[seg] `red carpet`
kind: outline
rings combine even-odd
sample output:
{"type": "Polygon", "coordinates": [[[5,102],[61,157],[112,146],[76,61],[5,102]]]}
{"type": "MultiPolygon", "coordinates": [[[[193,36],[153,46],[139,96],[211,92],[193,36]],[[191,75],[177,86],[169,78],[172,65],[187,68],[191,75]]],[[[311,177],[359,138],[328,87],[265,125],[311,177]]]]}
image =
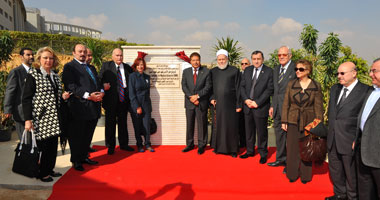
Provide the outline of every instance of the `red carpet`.
{"type": "MultiPolygon", "coordinates": [[[[95,166],[84,165],[86,171],[80,172],[71,169],[54,185],[52,194],[49,199],[102,199],[109,200],[113,199],[140,200],[166,199],[191,200],[196,199],[215,200],[227,199],[231,200],[250,199],[306,199],[311,200],[316,199],[320,200],[333,194],[332,185],[329,178],[327,164],[313,169],[313,181],[305,185],[298,180],[294,183],[290,183],[284,174],[282,174],[283,167],[270,167],[259,164],[259,155],[246,159],[234,158],[224,155],[216,155],[209,149],[202,155],[198,155],[196,149],[187,153],[182,153],[181,149],[185,146],[161,146],[155,147],[156,152],[132,153],[116,149],[115,154],[111,156],[107,155],[107,149],[97,146],[98,151],[92,154],[91,158],[101,163],[95,166]]],[[[268,162],[275,161],[275,148],[270,148],[268,162]]]]}

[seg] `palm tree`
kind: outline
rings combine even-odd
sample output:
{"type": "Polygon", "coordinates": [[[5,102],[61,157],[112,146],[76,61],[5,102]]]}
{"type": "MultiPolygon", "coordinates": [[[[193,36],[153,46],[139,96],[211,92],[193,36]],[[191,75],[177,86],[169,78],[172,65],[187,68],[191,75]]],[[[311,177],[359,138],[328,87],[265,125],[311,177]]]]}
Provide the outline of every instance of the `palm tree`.
{"type": "Polygon", "coordinates": [[[214,45],[213,50],[214,53],[221,49],[225,49],[228,53],[229,54],[228,58],[229,60],[229,64],[234,65],[236,66],[240,61],[242,59],[243,49],[242,47],[237,47],[238,43],[237,39],[236,41],[232,38],[228,36],[227,37],[225,40],[222,36],[222,39],[218,39],[217,37],[217,44],[214,45]]]}

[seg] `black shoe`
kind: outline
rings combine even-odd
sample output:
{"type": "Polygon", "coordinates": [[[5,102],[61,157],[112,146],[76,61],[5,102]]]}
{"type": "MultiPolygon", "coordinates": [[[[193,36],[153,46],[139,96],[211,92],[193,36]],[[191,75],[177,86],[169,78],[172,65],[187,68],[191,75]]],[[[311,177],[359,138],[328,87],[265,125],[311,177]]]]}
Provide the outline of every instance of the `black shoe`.
{"type": "Polygon", "coordinates": [[[98,151],[97,150],[93,148],[89,147],[88,152],[91,153],[98,151]]]}
{"type": "Polygon", "coordinates": [[[204,148],[200,147],[198,150],[198,154],[201,155],[205,152],[204,148]]]}
{"type": "Polygon", "coordinates": [[[289,182],[292,183],[296,181],[297,180],[293,180],[289,179],[289,182]]]}
{"type": "Polygon", "coordinates": [[[265,157],[261,157],[259,163],[261,164],[265,164],[267,162],[267,158],[265,157]]]}
{"type": "Polygon", "coordinates": [[[88,164],[91,165],[95,165],[99,163],[98,161],[95,161],[88,158],[86,158],[82,163],[88,164]]]}
{"type": "Polygon", "coordinates": [[[132,147],[128,146],[124,146],[119,148],[122,150],[127,151],[131,151],[131,152],[135,151],[132,147]]]}
{"type": "Polygon", "coordinates": [[[114,148],[108,148],[108,150],[107,154],[109,155],[113,155],[114,153],[114,148]]]}
{"type": "Polygon", "coordinates": [[[334,195],[335,196],[326,197],[325,200],[347,200],[347,197],[346,196],[334,195]]]}
{"type": "Polygon", "coordinates": [[[302,180],[300,181],[304,184],[306,184],[311,181],[306,181],[302,180]]]}
{"type": "Polygon", "coordinates": [[[43,182],[52,182],[53,180],[54,179],[50,176],[43,178],[38,178],[43,182]]]}
{"type": "Polygon", "coordinates": [[[59,177],[63,175],[61,173],[52,171],[53,172],[49,175],[52,177],[59,177]]]}
{"type": "Polygon", "coordinates": [[[79,163],[75,162],[73,165],[74,169],[78,171],[84,171],[84,169],[81,163],[79,163]]]}
{"type": "Polygon", "coordinates": [[[240,158],[245,159],[249,157],[253,157],[255,155],[246,153],[244,154],[239,156],[240,158]]]}
{"type": "Polygon", "coordinates": [[[275,161],[275,162],[268,163],[267,165],[272,167],[285,166],[286,163],[283,161],[284,162],[279,161],[275,161]]]}
{"type": "Polygon", "coordinates": [[[231,153],[231,155],[233,158],[237,158],[237,153],[231,153]]]}
{"type": "Polygon", "coordinates": [[[188,152],[193,149],[194,149],[194,146],[187,146],[181,151],[184,152],[188,152]]]}
{"type": "Polygon", "coordinates": [[[287,173],[287,169],[288,168],[284,167],[283,172],[283,174],[286,174],[287,173]]]}

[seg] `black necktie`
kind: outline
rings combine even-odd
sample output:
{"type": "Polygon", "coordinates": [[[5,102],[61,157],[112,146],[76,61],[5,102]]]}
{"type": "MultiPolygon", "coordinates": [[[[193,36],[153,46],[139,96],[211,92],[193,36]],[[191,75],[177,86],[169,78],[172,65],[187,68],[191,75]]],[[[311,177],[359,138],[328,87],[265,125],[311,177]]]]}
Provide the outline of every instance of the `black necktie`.
{"type": "Polygon", "coordinates": [[[347,98],[346,94],[348,90],[347,88],[344,88],[344,90],[341,98],[338,104],[338,107],[340,107],[346,99],[347,98]]]}
{"type": "Polygon", "coordinates": [[[257,78],[255,77],[257,77],[257,73],[258,69],[256,67],[255,70],[252,80],[252,83],[250,93],[250,97],[249,95],[250,99],[253,99],[254,93],[254,89],[256,82],[257,78]]]}

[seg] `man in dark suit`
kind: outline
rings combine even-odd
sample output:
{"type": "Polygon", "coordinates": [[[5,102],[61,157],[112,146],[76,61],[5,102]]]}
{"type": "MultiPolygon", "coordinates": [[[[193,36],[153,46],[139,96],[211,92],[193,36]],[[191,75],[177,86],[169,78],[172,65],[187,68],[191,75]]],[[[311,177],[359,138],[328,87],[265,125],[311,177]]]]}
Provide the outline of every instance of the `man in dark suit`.
{"type": "MultiPolygon", "coordinates": [[[[239,112],[239,143],[240,143],[239,147],[242,148],[242,147],[246,147],[246,136],[245,131],[246,133],[245,126],[244,112],[239,112]]],[[[244,74],[245,69],[251,65],[250,60],[247,58],[243,58],[241,62],[241,76],[245,75],[244,74]]]]}
{"type": "Polygon", "coordinates": [[[329,128],[327,140],[329,164],[329,169],[334,188],[334,195],[330,197],[326,197],[325,200],[342,199],[357,199],[357,188],[356,167],[352,153],[352,144],[356,135],[357,118],[360,110],[364,102],[365,95],[370,87],[362,83],[357,80],[357,69],[354,63],[350,62],[345,62],[339,66],[337,74],[339,82],[340,83],[333,85],[330,91],[329,110],[328,109],[329,128]]]}
{"type": "Polygon", "coordinates": [[[23,115],[21,100],[25,79],[29,70],[31,66],[34,61],[34,55],[32,49],[28,48],[22,48],[20,51],[20,56],[22,61],[21,65],[15,68],[10,71],[7,79],[7,83],[4,100],[4,111],[6,118],[13,117],[16,125],[16,129],[19,139],[21,139],[24,129],[25,121],[23,115]]]}
{"type": "Polygon", "coordinates": [[[122,62],[123,60],[123,53],[121,49],[117,48],[112,51],[112,61],[107,62],[103,63],[102,67],[99,74],[100,79],[104,86],[105,94],[102,105],[105,110],[105,142],[108,149],[108,154],[110,155],[114,154],[114,150],[116,145],[116,122],[118,125],[118,138],[120,149],[128,151],[135,151],[132,147],[128,146],[129,141],[127,125],[127,116],[128,112],[131,112],[131,108],[130,101],[128,95],[128,80],[129,74],[133,72],[132,68],[127,64],[122,62]]]}
{"type": "Polygon", "coordinates": [[[370,76],[372,80],[373,87],[367,92],[362,109],[359,114],[358,121],[358,127],[355,141],[352,146],[355,150],[357,169],[359,199],[364,200],[371,199],[380,199],[380,150],[379,146],[380,142],[380,133],[379,135],[380,126],[380,57],[374,61],[370,70],[370,76]]]}
{"type": "MultiPolygon", "coordinates": [[[[285,92],[289,81],[295,79],[296,75],[294,70],[295,66],[295,63],[291,61],[292,54],[290,48],[286,46],[281,46],[278,51],[279,65],[274,68],[273,78],[274,88],[274,93],[272,99],[272,105],[269,111],[269,115],[274,119],[274,127],[276,138],[276,161],[268,164],[268,166],[272,166],[274,167],[281,166],[285,166],[286,162],[286,133],[281,127],[281,120],[282,106],[284,99],[285,92]]],[[[286,170],[284,167],[284,174],[286,170]]]]}
{"type": "Polygon", "coordinates": [[[65,64],[63,72],[62,78],[66,91],[70,92],[71,96],[68,101],[68,106],[70,114],[72,118],[69,122],[69,141],[71,152],[71,161],[75,170],[84,171],[82,164],[84,163],[92,165],[99,163],[88,158],[87,159],[88,150],[94,130],[95,130],[98,119],[100,116],[100,103],[104,95],[102,91],[102,86],[97,76],[96,70],[93,66],[89,66],[86,62],[87,51],[85,46],[81,44],[74,45],[73,54],[74,58],[70,63],[65,64]]]}
{"type": "Polygon", "coordinates": [[[207,68],[200,65],[200,59],[201,57],[199,53],[195,52],[190,55],[190,62],[192,66],[191,68],[188,68],[183,71],[182,80],[182,89],[185,95],[186,121],[186,147],[181,151],[188,152],[194,148],[194,131],[195,119],[197,120],[198,130],[198,154],[202,155],[207,144],[208,135],[207,126],[207,119],[208,101],[211,90],[211,79],[209,70],[207,68]]]}
{"type": "MultiPolygon", "coordinates": [[[[91,63],[93,58],[92,54],[92,50],[88,48],[86,48],[87,51],[86,62],[88,65],[89,66],[92,68],[92,67],[95,68],[92,64],[91,66],[91,63]]],[[[91,149],[91,144],[93,136],[93,134],[92,134],[90,142],[90,145],[88,150],[89,154],[91,152],[96,152],[96,149],[92,148],[91,149]]]]}
{"type": "Polygon", "coordinates": [[[268,128],[267,130],[269,107],[270,109],[270,97],[273,93],[273,70],[265,65],[263,64],[264,58],[262,51],[254,51],[251,55],[252,66],[246,68],[241,81],[241,97],[244,104],[245,124],[246,136],[247,152],[239,157],[244,159],[249,157],[253,157],[255,152],[256,134],[257,131],[258,147],[258,151],[261,157],[259,162],[263,164],[267,162],[267,156],[268,152],[267,148],[268,140],[268,128]]]}

